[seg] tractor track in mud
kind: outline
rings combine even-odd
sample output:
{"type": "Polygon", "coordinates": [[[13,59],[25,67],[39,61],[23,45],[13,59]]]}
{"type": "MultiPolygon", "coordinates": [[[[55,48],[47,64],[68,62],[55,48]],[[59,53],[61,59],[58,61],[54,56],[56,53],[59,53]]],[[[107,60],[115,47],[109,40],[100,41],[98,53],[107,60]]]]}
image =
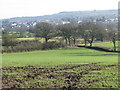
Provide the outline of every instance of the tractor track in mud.
{"type": "MultiPolygon", "coordinates": [[[[84,81],[84,79],[81,79],[85,76],[83,75],[88,75],[93,74],[89,71],[98,71],[102,70],[106,68],[113,67],[118,67],[118,65],[97,65],[101,62],[97,63],[94,63],[78,65],[65,65],[55,66],[54,68],[50,67],[52,68],[44,68],[32,66],[16,67],[4,67],[2,68],[3,74],[2,78],[3,82],[3,88],[21,88],[21,83],[24,84],[26,82],[34,82],[34,80],[44,80],[42,79],[49,80],[53,79],[57,80],[60,79],[64,79],[64,82],[62,82],[66,85],[58,85],[54,83],[51,84],[53,85],[48,85],[49,88],[70,88],[68,89],[77,88],[88,88],[92,83],[100,81],[99,79],[95,80],[92,80],[92,79],[85,81],[90,85],[79,85],[80,83],[84,81]]],[[[34,85],[29,86],[29,88],[33,88],[44,87],[44,85],[41,85],[39,82],[37,86],[36,83],[34,87],[34,85]]],[[[23,87],[25,87],[24,85],[23,87]]]]}

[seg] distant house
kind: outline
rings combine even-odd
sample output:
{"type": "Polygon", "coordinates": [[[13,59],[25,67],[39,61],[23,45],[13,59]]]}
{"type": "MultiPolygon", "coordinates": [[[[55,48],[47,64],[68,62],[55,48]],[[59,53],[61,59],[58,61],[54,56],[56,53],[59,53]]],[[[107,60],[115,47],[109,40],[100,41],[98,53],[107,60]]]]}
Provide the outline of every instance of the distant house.
{"type": "Polygon", "coordinates": [[[63,21],[62,24],[67,24],[71,22],[65,21],[63,21]]]}

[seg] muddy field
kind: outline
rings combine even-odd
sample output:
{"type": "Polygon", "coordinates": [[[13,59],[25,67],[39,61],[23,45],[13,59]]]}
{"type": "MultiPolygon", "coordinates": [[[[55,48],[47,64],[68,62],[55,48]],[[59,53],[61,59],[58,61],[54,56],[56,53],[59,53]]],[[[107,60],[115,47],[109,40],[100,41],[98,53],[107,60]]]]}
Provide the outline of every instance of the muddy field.
{"type": "Polygon", "coordinates": [[[73,65],[62,65],[50,67],[37,67],[33,66],[15,67],[4,67],[3,70],[3,88],[67,88],[71,89],[80,88],[118,88],[118,65],[103,65],[100,63],[89,63],[91,64],[73,65]]]}

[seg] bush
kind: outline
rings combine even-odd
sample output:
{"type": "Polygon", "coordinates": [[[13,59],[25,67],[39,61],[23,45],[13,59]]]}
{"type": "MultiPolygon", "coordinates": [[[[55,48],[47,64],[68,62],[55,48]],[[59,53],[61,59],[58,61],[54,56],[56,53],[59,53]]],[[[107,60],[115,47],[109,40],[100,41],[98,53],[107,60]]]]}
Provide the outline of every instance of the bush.
{"type": "Polygon", "coordinates": [[[24,52],[38,50],[46,50],[60,48],[65,47],[65,45],[61,43],[56,42],[54,41],[55,42],[50,42],[41,44],[39,41],[35,40],[31,41],[21,41],[15,46],[3,46],[3,48],[2,52],[4,53],[5,52],[9,53],[14,52],[24,52]]]}
{"type": "Polygon", "coordinates": [[[46,50],[59,48],[65,47],[65,45],[64,44],[53,41],[51,42],[43,43],[42,46],[42,50],[46,50]]]}
{"type": "Polygon", "coordinates": [[[12,46],[16,46],[16,45],[18,42],[15,34],[10,35],[8,34],[3,34],[2,37],[2,46],[9,46],[7,47],[12,46]]]}
{"type": "Polygon", "coordinates": [[[20,41],[16,46],[10,47],[12,46],[6,47],[4,45],[3,49],[3,52],[21,52],[30,51],[37,50],[41,50],[41,43],[38,41],[34,40],[32,41],[20,41]]]}

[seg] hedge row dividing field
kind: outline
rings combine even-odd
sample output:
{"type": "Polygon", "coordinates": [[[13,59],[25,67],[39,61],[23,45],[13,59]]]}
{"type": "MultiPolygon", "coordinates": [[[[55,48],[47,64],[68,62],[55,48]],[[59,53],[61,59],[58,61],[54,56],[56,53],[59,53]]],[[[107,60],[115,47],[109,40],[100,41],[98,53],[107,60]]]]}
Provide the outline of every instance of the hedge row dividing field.
{"type": "MultiPolygon", "coordinates": [[[[95,46],[107,48],[113,49],[113,42],[111,41],[106,41],[102,42],[98,42],[96,43],[97,42],[93,43],[93,46],[95,46]]],[[[53,41],[62,42],[66,42],[61,38],[63,37],[56,37],[51,39],[48,41],[53,41]]],[[[36,38],[18,38],[18,40],[22,41],[27,40],[35,40],[36,38]]],[[[85,41],[82,39],[78,38],[77,41],[77,45],[83,45],[85,44],[78,44],[82,42],[82,43],[85,41]]],[[[44,42],[46,41],[42,38],[38,38],[36,39],[40,39],[38,40],[43,43],[44,42]]],[[[116,41],[117,51],[119,47],[118,46],[118,45],[120,42],[118,41],[116,41]]],[[[89,44],[86,45],[89,46],[89,44]]]]}
{"type": "Polygon", "coordinates": [[[54,50],[35,51],[31,52],[17,53],[4,54],[2,55],[3,59],[3,88],[67,88],[71,89],[78,88],[118,88],[118,53],[98,51],[81,47],[70,47],[68,48],[62,48],[54,50]]]}

